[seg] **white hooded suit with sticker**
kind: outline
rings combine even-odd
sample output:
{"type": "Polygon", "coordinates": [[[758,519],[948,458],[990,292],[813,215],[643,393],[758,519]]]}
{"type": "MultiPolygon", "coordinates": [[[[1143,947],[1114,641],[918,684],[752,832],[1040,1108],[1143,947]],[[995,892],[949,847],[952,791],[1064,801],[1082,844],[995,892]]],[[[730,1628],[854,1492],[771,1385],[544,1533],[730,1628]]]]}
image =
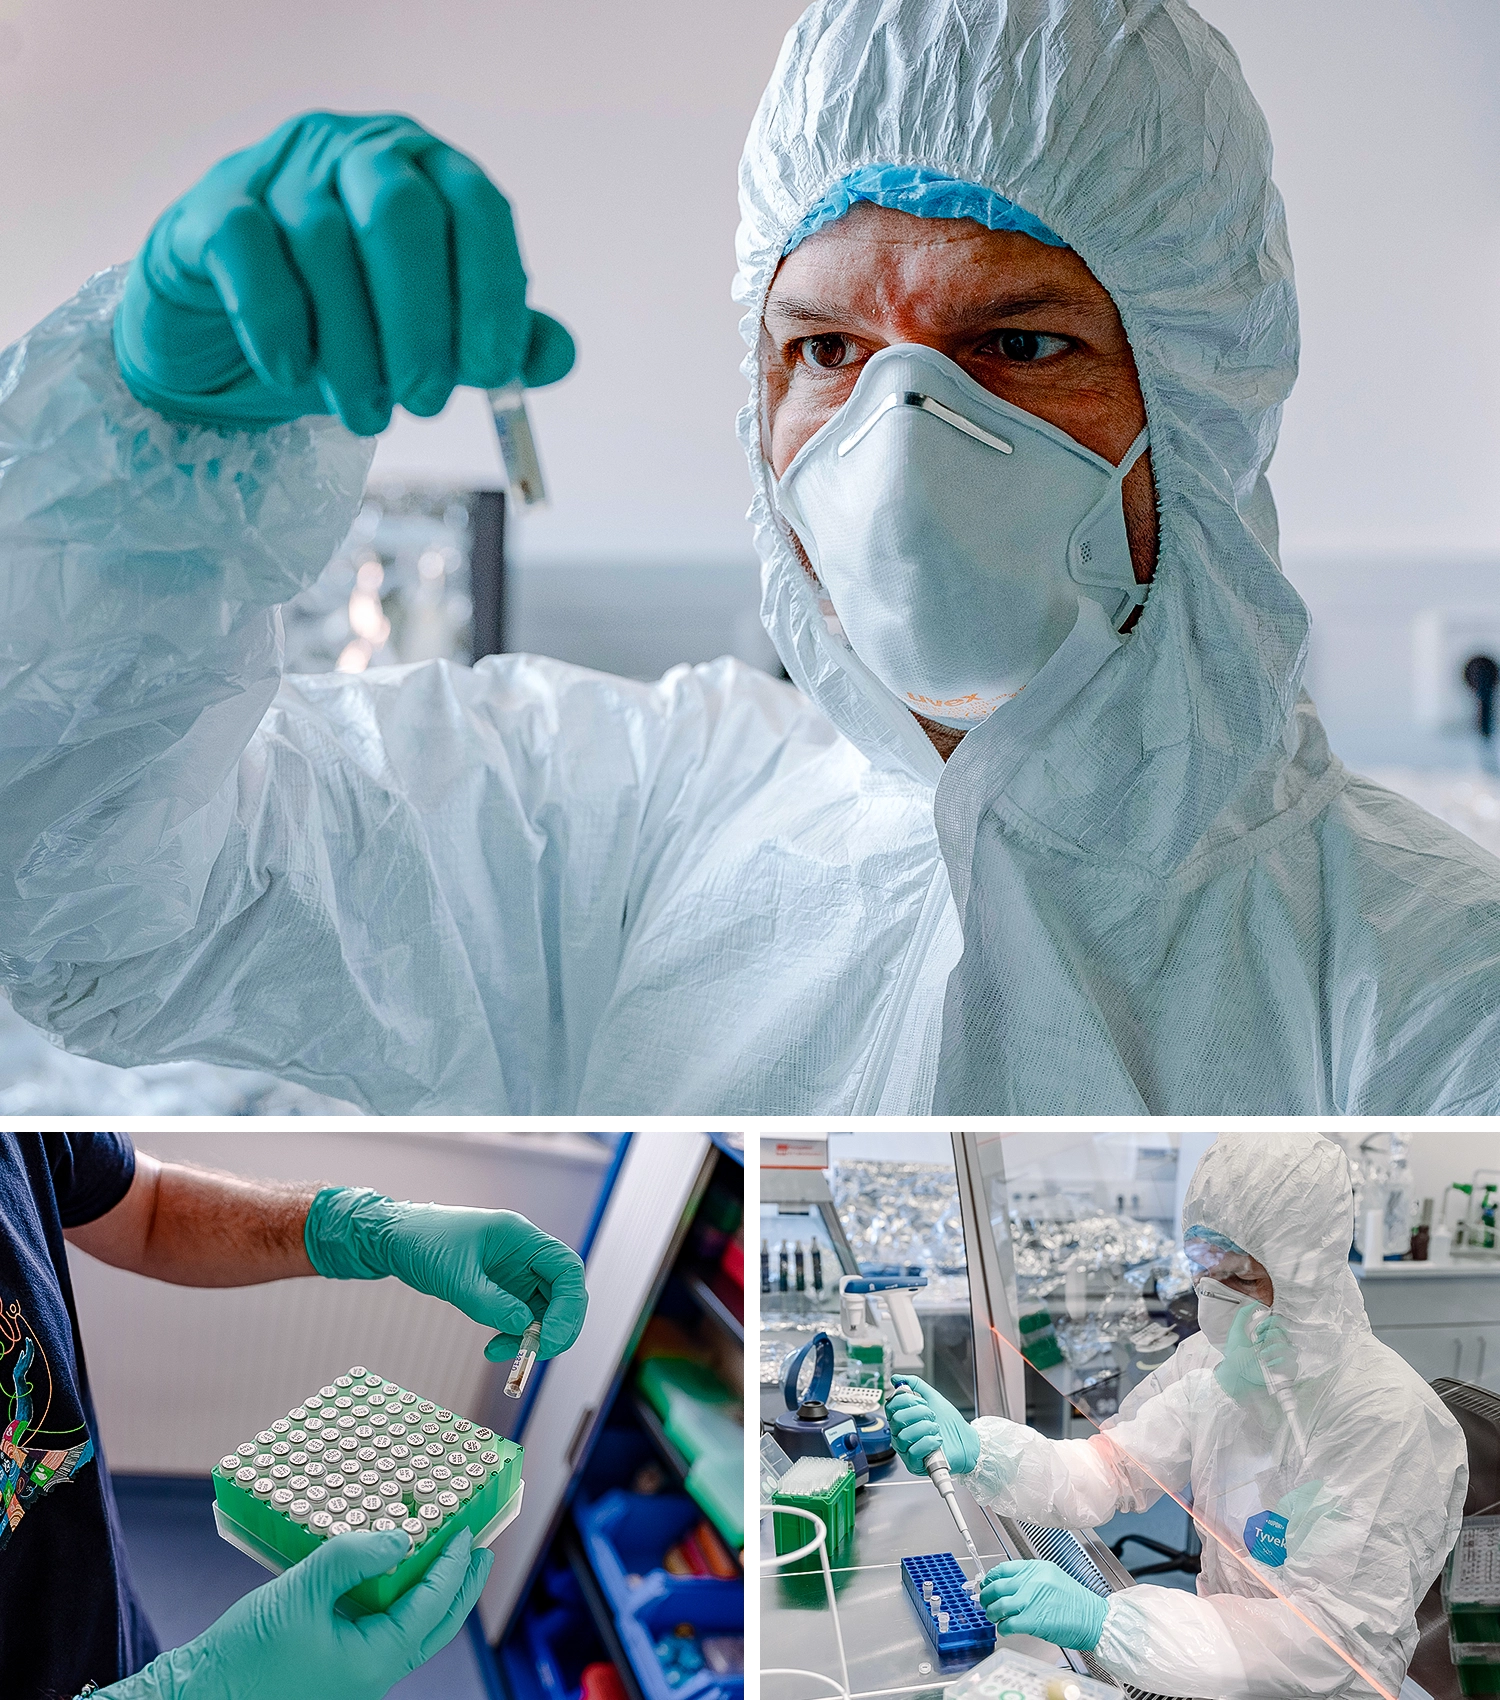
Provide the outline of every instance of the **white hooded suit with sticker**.
{"type": "Polygon", "coordinates": [[[1221,1135],[1200,1162],[1183,1205],[1183,1226],[1215,1229],[1261,1261],[1274,1282],[1274,1311],[1289,1335],[1297,1370],[1281,1384],[1296,1421],[1264,1389],[1232,1398],[1214,1377],[1224,1355],[1198,1332],[1129,1395],[1098,1436],[1058,1443],[1002,1418],[977,1419],[982,1455],[964,1485],[997,1511],[1055,1527],[1094,1527],[1120,1511],[1141,1511],[1170,1489],[1204,1522],[1198,1595],[1143,1583],[1111,1596],[1096,1660],[1146,1692],[1236,1700],[1317,1695],[1370,1696],[1398,1691],[1417,1641],[1416,1609],[1458,1535],[1468,1476],[1463,1431],[1416,1372],[1372,1335],[1347,1256],[1353,1229],[1352,1191],[1344,1152],[1318,1135],[1221,1135]],[[1380,1687],[1359,1676],[1321,1637],[1341,1647],[1380,1687]]]}
{"type": "Polygon", "coordinates": [[[238,434],[174,428],[136,403],[119,381],[108,334],[121,274],[103,274],[0,362],[0,973],[20,1012],[71,1048],[116,1063],[191,1057],[268,1069],[382,1112],[604,1113],[1500,1111],[1500,867],[1474,845],[1334,761],[1299,683],[1307,634],[1304,606],[1280,574],[1266,468],[1297,355],[1291,272],[1264,124],[1225,42],[1180,0],[840,0],[813,6],[789,35],[745,150],[738,276],[753,393],[740,425],[756,481],[765,620],[801,695],[731,661],[676,671],[649,687],[526,656],[281,683],[276,608],[319,571],[354,514],[372,448],[326,418],[238,434]],[[867,162],[915,163],[1009,196],[1075,247],[1117,302],[1140,369],[1161,506],[1160,566],[1144,615],[1128,640],[1085,618],[1028,689],[969,736],[945,769],[916,723],[852,656],[769,507],[754,352],[765,294],[790,231],[846,171],[867,162]]]}

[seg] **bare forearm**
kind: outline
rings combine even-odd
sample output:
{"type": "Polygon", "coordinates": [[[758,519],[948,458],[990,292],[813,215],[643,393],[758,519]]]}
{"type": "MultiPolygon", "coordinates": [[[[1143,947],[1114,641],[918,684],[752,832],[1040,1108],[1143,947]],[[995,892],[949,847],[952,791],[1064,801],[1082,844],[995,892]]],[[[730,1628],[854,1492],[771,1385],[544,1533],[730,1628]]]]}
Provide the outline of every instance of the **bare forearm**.
{"type": "Polygon", "coordinates": [[[99,1221],[68,1231],[69,1241],[105,1262],[160,1280],[188,1286],[239,1286],[314,1274],[302,1237],[308,1209],[319,1188],[314,1185],[253,1179],[174,1163],[161,1163],[141,1153],[134,1184],[124,1200],[99,1221]]]}

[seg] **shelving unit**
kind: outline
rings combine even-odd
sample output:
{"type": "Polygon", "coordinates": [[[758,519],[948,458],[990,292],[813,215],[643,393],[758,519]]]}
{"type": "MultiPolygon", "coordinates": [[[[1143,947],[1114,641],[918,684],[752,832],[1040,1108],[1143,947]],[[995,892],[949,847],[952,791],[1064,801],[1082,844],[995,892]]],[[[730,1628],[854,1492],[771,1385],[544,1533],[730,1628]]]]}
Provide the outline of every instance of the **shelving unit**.
{"type": "Polygon", "coordinates": [[[508,1700],[580,1700],[583,1668],[600,1661],[613,1665],[626,1700],[742,1700],[743,1674],[689,1672],[670,1684],[653,1647],[685,1623],[701,1631],[692,1646],[712,1637],[743,1637],[743,1580],[668,1574],[660,1565],[665,1552],[707,1520],[733,1552],[744,1536],[688,1497],[694,1461],[638,1384],[639,1366],[651,1357],[688,1357],[709,1368],[737,1402],[743,1397],[744,1293],[732,1276],[736,1263],[732,1235],[743,1232],[744,1183],[743,1152],[728,1136],[716,1136],[702,1175],[598,1425],[565,1516],[499,1644],[496,1663],[508,1700]]]}

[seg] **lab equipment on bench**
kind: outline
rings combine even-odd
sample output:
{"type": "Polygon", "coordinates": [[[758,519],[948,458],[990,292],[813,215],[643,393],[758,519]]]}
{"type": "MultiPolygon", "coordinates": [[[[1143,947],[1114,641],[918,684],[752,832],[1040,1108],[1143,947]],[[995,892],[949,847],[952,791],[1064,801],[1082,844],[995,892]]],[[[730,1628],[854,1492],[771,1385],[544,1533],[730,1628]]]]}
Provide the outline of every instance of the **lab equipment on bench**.
{"type": "Polygon", "coordinates": [[[828,1406],[833,1384],[834,1346],[827,1332],[819,1332],[787,1360],[783,1372],[783,1393],[786,1409],[774,1422],[774,1438],[791,1457],[830,1457],[850,1463],[860,1488],[868,1482],[870,1466],[856,1415],[828,1406]],[[804,1396],[799,1394],[800,1372],[809,1352],[814,1353],[812,1378],[804,1396]]]}
{"type": "Polygon", "coordinates": [[[215,1526],[224,1539],[278,1575],[332,1537],[355,1530],[404,1530],[410,1541],[409,1555],[392,1571],[361,1583],[341,1599],[338,1608],[351,1618],[386,1610],[425,1574],[460,1527],[472,1530],[474,1546],[487,1546],[520,1513],[522,1447],[357,1365],[219,1460],[213,1472],[215,1526]]]}
{"type": "Polygon", "coordinates": [[[946,1689],[946,1700],[1120,1700],[1120,1690],[1113,1685],[1045,1663],[1009,1647],[1002,1646],[946,1689]]]}
{"type": "Polygon", "coordinates": [[[1497,1211],[1500,1207],[1500,1170],[1478,1169],[1468,1183],[1454,1182],[1445,1198],[1444,1221],[1454,1193],[1465,1195],[1466,1207],[1462,1216],[1452,1229],[1452,1251],[1455,1256],[1474,1259],[1500,1259],[1500,1237],[1497,1233],[1497,1211]]]}
{"type": "MultiPolygon", "coordinates": [[[[845,1461],[816,1457],[789,1459],[767,1436],[761,1449],[765,1461],[768,1449],[775,1449],[769,1467],[775,1480],[768,1496],[773,1507],[785,1508],[787,1513],[810,1512],[822,1520],[826,1533],[826,1545],[830,1560],[842,1554],[854,1533],[856,1483],[853,1468],[845,1461]]],[[[773,1518],[774,1551],[784,1556],[807,1543],[808,1527],[804,1516],[775,1514],[773,1518]]],[[[817,1570],[820,1562],[815,1553],[786,1567],[790,1570],[817,1570]]]]}
{"type": "Polygon", "coordinates": [[[969,1584],[956,1560],[948,1553],[905,1556],[901,1559],[902,1582],[935,1649],[944,1657],[971,1657],[977,1652],[994,1648],[996,1628],[966,1590],[969,1584]]]}
{"type": "Polygon", "coordinates": [[[547,498],[534,437],[526,405],[524,386],[515,384],[487,392],[509,487],[526,508],[546,506],[547,498]]]}
{"type": "Polygon", "coordinates": [[[1458,1541],[1442,1574],[1441,1597],[1448,1619],[1450,1660],[1457,1671],[1463,1695],[1500,1694],[1500,1516],[1481,1515],[1465,1518],[1458,1541]]]}
{"type": "MultiPolygon", "coordinates": [[[[922,1462],[927,1474],[942,1496],[975,1566],[975,1578],[964,1586],[972,1593],[977,1593],[984,1574],[984,1567],[953,1490],[948,1459],[939,1445],[928,1453],[922,1462]]],[[[903,1378],[896,1378],[896,1386],[909,1386],[903,1378]]]]}

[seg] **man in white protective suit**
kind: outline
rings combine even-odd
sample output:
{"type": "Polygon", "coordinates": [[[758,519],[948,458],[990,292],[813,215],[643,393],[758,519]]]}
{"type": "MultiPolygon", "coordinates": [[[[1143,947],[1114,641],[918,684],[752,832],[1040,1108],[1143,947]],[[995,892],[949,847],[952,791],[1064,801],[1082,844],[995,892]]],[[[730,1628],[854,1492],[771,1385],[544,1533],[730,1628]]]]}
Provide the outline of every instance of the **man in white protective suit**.
{"type": "Polygon", "coordinates": [[[0,370],[0,974],[19,1012],[73,1050],[117,1064],[195,1058],[268,1070],[381,1113],[1473,1113],[1500,1110],[1500,867],[1474,844],[1338,764],[1301,687],[1308,615],[1280,570],[1267,467],[1298,354],[1291,266],[1265,126],[1228,45],[1181,0],[820,0],[790,32],[745,146],[738,253],[750,397],[739,424],[752,472],[765,621],[796,689],[726,659],[640,684],[525,655],[281,681],[277,608],[314,577],[347,529],[392,402],[434,413],[455,383],[553,382],[572,360],[566,331],[529,307],[507,206],[476,166],[407,119],[306,116],[221,164],[163,215],[133,266],[101,274],[7,354],[0,370]]]}
{"type": "Polygon", "coordinates": [[[1222,1134],[1198,1164],[1182,1208],[1185,1249],[1196,1266],[1200,1326],[1090,1439],[1055,1441],[1001,1417],[966,1420],[937,1392],[915,1379],[889,1405],[896,1448],[914,1474],[938,1444],[971,1494],[998,1512],[1055,1527],[1088,1528],[1150,1505],[1166,1491],[1191,1504],[1203,1551],[1196,1594],[1142,1583],[1101,1599],[1052,1562],[1010,1562],[988,1573],[978,1599],[1003,1634],[1026,1633],[1090,1653],[1105,1671],[1147,1693],[1246,1700],[1339,1695],[1341,1700],[1397,1696],[1417,1642],[1416,1610],[1457,1538],[1469,1476],[1463,1430],[1417,1373],[1372,1334],[1347,1260],[1354,1219],[1348,1162],[1338,1146],[1316,1134],[1222,1134]]]}

